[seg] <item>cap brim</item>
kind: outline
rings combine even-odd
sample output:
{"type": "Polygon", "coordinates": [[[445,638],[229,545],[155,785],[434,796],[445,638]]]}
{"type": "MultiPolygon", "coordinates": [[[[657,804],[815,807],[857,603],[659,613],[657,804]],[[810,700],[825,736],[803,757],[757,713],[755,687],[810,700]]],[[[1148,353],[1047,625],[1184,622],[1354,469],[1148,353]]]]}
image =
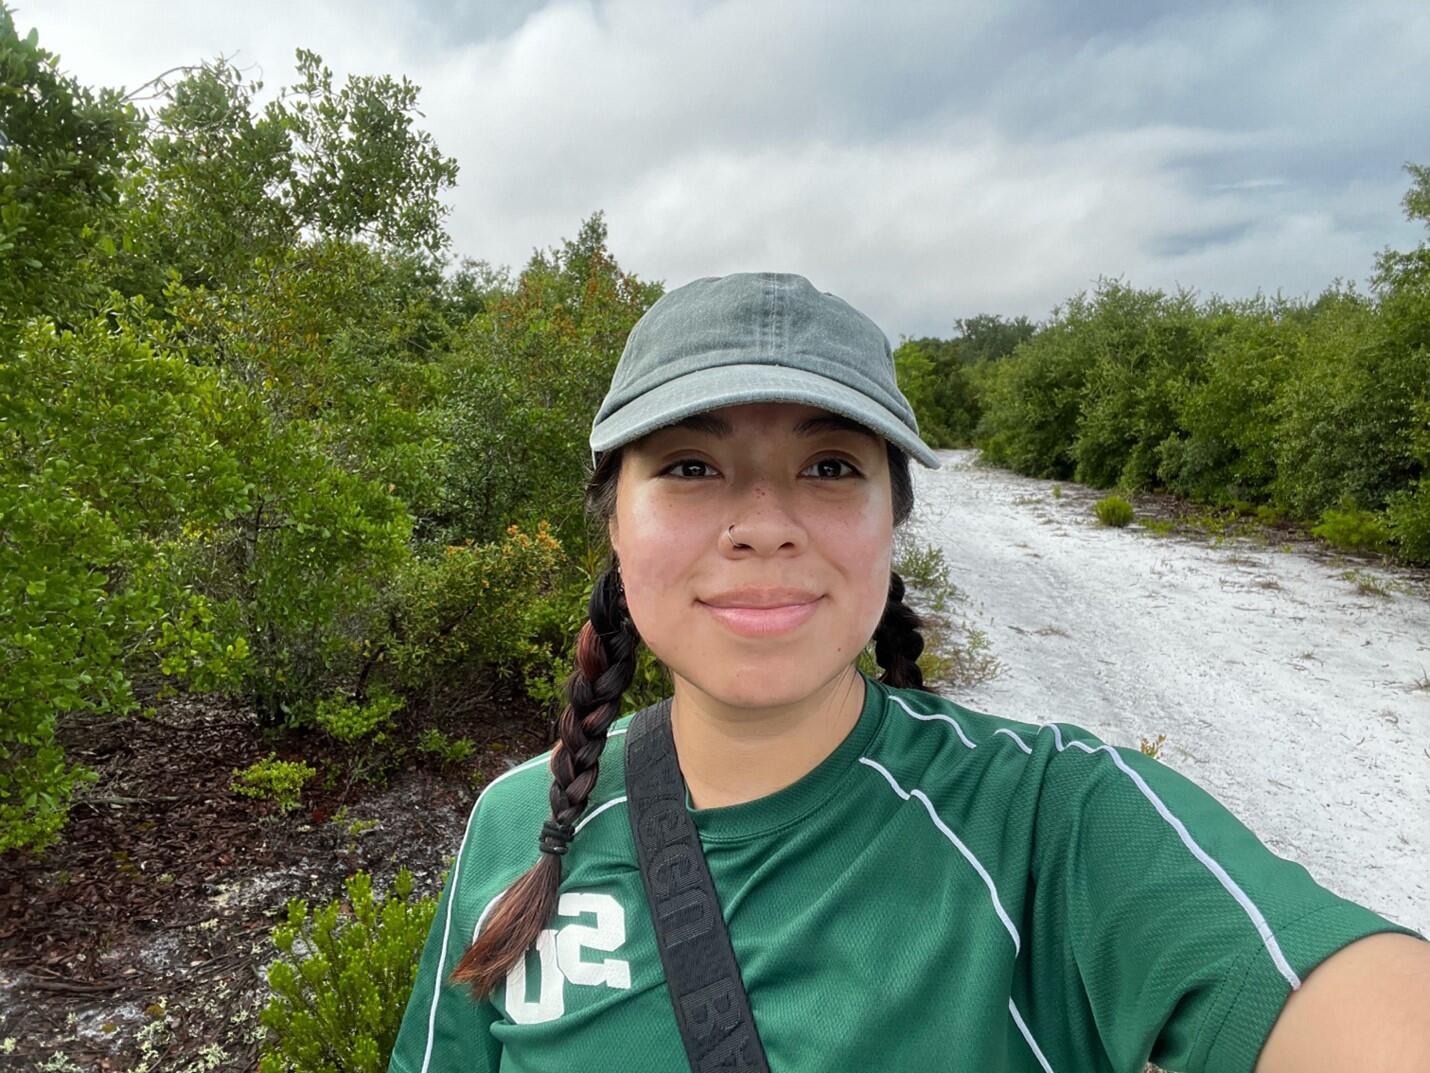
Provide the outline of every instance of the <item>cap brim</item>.
{"type": "Polygon", "coordinates": [[[818,407],[855,420],[888,439],[929,469],[941,469],[941,462],[931,449],[893,413],[869,397],[841,383],[807,371],[768,364],[738,364],[704,368],[655,387],[593,427],[589,444],[593,454],[613,449],[694,414],[728,406],[759,402],[794,402],[818,407]]]}

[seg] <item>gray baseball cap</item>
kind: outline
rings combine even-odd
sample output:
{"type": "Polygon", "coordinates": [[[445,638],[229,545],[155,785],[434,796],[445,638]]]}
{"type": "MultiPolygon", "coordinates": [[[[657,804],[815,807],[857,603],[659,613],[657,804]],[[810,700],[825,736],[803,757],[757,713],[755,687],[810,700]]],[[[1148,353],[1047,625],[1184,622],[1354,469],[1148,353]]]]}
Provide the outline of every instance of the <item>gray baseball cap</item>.
{"type": "Polygon", "coordinates": [[[663,294],[633,326],[606,395],[594,419],[590,437],[593,468],[598,455],[691,415],[726,406],[765,401],[805,403],[848,417],[888,439],[930,469],[942,468],[939,459],[920,437],[914,412],[897,385],[889,340],[872,320],[833,294],[818,291],[805,277],[795,274],[762,272],[700,278],[663,294]]]}

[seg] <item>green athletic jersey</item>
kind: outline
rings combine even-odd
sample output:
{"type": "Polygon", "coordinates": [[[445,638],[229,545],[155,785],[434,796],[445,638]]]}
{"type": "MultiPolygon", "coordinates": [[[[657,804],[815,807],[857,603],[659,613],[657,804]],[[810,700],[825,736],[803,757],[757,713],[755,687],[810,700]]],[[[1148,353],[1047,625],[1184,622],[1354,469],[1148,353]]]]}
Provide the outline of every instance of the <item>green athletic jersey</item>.
{"type": "MultiPolygon", "coordinates": [[[[1291,990],[1322,960],[1357,938],[1382,930],[1418,934],[1324,889],[1299,865],[1275,855],[1203,789],[1138,750],[1109,747],[1078,726],[1027,724],[980,713],[924,691],[890,687],[861,674],[867,689],[858,723],[833,753],[797,782],[763,798],[728,807],[692,809],[771,1071],[1114,1071],[1140,1073],[1147,1059],[1182,1073],[1249,1071],[1291,990]]],[[[392,1073],[676,1072],[689,1069],[655,941],[625,804],[623,749],[630,714],[613,724],[597,782],[564,863],[559,904],[548,928],[487,1001],[446,980],[496,897],[537,860],[539,827],[548,816],[549,752],[497,777],[480,795],[438,907],[389,1068],[392,1073]]]]}

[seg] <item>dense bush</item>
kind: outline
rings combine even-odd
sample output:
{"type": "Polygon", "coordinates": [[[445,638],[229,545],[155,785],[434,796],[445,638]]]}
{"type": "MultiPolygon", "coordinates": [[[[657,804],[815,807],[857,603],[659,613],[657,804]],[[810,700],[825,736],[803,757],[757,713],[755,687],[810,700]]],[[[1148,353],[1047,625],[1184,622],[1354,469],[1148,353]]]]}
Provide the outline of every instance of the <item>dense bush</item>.
{"type": "Polygon", "coordinates": [[[267,724],[325,731],[355,763],[369,763],[405,699],[470,674],[529,683],[535,703],[557,706],[600,553],[580,509],[589,421],[632,323],[661,291],[616,266],[597,213],[574,240],[534,258],[516,280],[469,262],[453,277],[444,272],[441,195],[456,169],[415,126],[416,88],[404,80],[355,76],[339,87],[316,55],[299,51],[298,82],[259,110],[253,84],[224,62],[189,69],[144,112],[76,86],[0,7],[0,55],[16,93],[0,94],[5,166],[0,190],[0,644],[0,850],[44,847],[63,827],[70,798],[87,776],[56,745],[58,724],[70,711],[129,712],[180,687],[244,697],[267,724]]]}
{"type": "Polygon", "coordinates": [[[1385,513],[1387,525],[1402,554],[1409,558],[1430,563],[1430,399],[1417,404],[1414,425],[1413,452],[1419,464],[1420,475],[1411,486],[1393,493],[1389,496],[1385,513]]]}
{"type": "Polygon", "coordinates": [[[1430,463],[1424,463],[1424,473],[1412,488],[1393,493],[1389,498],[1385,514],[1388,527],[1401,555],[1414,561],[1430,563],[1430,463]]]}
{"type": "Polygon", "coordinates": [[[259,1018],[267,1033],[259,1066],[260,1073],[381,1073],[385,1070],[415,978],[422,947],[438,902],[435,897],[412,899],[412,877],[405,868],[397,874],[390,894],[382,901],[374,896],[370,876],[360,871],[346,881],[346,898],[311,912],[305,901],[290,901],[285,922],[274,929],[271,937],[280,955],[267,970],[271,999],[259,1018]]]}
{"type": "Polygon", "coordinates": [[[118,221],[118,202],[127,185],[126,164],[142,130],[142,117],[112,89],[94,93],[60,72],[56,56],[40,46],[35,30],[21,39],[10,8],[0,5],[0,132],[0,322],[1,332],[31,315],[45,315],[65,326],[105,296],[103,271],[122,243],[128,241],[118,221]]]}
{"type": "Polygon", "coordinates": [[[1077,299],[1065,310],[1056,310],[1050,322],[1011,357],[989,365],[980,380],[982,409],[974,440],[989,462],[1006,466],[1023,473],[1044,478],[1067,479],[1073,476],[1075,461],[1072,451],[1084,385],[1095,357],[1080,345],[1079,326],[1086,317],[1086,302],[1077,299]]]}
{"type": "Polygon", "coordinates": [[[1384,551],[1388,549],[1390,534],[1387,524],[1379,514],[1359,509],[1348,501],[1343,509],[1328,508],[1323,514],[1321,522],[1312,528],[1312,533],[1337,547],[1350,550],[1384,551]]]}
{"type": "Polygon", "coordinates": [[[947,340],[926,337],[904,340],[893,353],[899,386],[917,415],[921,437],[936,449],[970,446],[982,413],[980,398],[982,379],[989,366],[1012,353],[1034,333],[1033,325],[1024,318],[1009,320],[989,314],[958,320],[954,337],[947,340]]]}
{"type": "Polygon", "coordinates": [[[606,227],[599,213],[584,222],[578,237],[547,253],[537,252],[513,284],[492,286],[484,310],[467,324],[446,363],[449,385],[443,415],[443,438],[449,445],[441,476],[445,498],[433,521],[433,541],[497,540],[511,523],[530,531],[545,520],[560,543],[579,556],[589,541],[580,495],[590,464],[588,442],[591,420],[601,402],[631,326],[662,291],[621,270],[605,247],[606,227]]]}
{"type": "Polygon", "coordinates": [[[1114,527],[1124,527],[1132,522],[1134,515],[1133,507],[1127,500],[1120,496],[1112,495],[1099,500],[1094,505],[1094,513],[1101,524],[1114,527]]]}
{"type": "Polygon", "coordinates": [[[203,596],[178,585],[169,566],[175,548],[244,507],[251,492],[240,461],[214,435],[241,404],[212,370],[199,369],[99,315],[66,332],[39,318],[29,322],[0,357],[0,608],[0,711],[0,849],[48,844],[64,823],[70,796],[86,775],[66,761],[55,742],[57,720],[64,711],[127,712],[140,707],[130,680],[135,667],[144,663],[205,689],[232,683],[243,674],[249,658],[244,636],[216,622],[216,610],[203,596]]]}
{"type": "Polygon", "coordinates": [[[1060,341],[1085,357],[1087,372],[1079,403],[1079,417],[1071,450],[1075,480],[1097,487],[1121,486],[1132,491],[1151,486],[1160,460],[1159,448],[1175,429],[1177,396],[1186,384],[1198,380],[1204,352],[1204,328],[1191,297],[1185,293],[1169,298],[1158,292],[1140,292],[1119,283],[1104,282],[1091,300],[1071,303],[1065,316],[1073,330],[1060,337],[1060,341]]]}
{"type": "Polygon", "coordinates": [[[247,797],[272,801],[284,812],[291,811],[298,806],[304,785],[317,774],[316,769],[302,761],[279,761],[274,753],[234,773],[230,788],[236,793],[247,797]]]}
{"type": "Polygon", "coordinates": [[[1159,447],[1158,481],[1172,491],[1204,502],[1218,502],[1233,498],[1254,501],[1266,497],[1277,473],[1276,440],[1267,431],[1276,427],[1278,401],[1299,345],[1299,321],[1295,308],[1258,299],[1236,304],[1212,305],[1207,312],[1206,354],[1197,379],[1180,385],[1175,426],[1159,447]]]}
{"type": "MultiPolygon", "coordinates": [[[[1411,561],[1430,561],[1430,247],[1423,243],[1411,252],[1388,251],[1378,259],[1370,296],[1337,283],[1312,303],[1258,298],[1237,303],[1136,291],[1118,282],[1102,282],[1093,295],[1072,298],[1010,355],[974,376],[981,416],[973,439],[987,460],[1034,476],[1077,479],[1099,487],[1158,488],[1269,519],[1299,522],[1330,539],[1363,547],[1387,547],[1411,561]]],[[[1410,167],[1414,183],[1404,202],[1409,217],[1430,223],[1430,168],[1410,167]]]]}

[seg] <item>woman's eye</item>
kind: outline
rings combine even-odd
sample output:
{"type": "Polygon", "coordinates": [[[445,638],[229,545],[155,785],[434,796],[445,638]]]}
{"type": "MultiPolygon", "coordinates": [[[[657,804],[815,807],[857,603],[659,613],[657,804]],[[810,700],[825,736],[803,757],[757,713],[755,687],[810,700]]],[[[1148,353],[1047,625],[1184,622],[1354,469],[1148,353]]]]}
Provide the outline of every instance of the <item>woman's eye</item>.
{"type": "Polygon", "coordinates": [[[843,475],[836,468],[843,465],[850,471],[850,475],[858,475],[859,471],[854,466],[843,459],[835,457],[828,457],[819,460],[812,464],[809,468],[824,467],[836,467],[831,476],[837,479],[843,475]]]}
{"type": "MultiPolygon", "coordinates": [[[[818,460],[810,465],[804,472],[824,467],[823,471],[817,475],[826,480],[832,479],[837,480],[847,476],[856,476],[860,473],[852,464],[841,458],[831,456],[818,460]],[[850,472],[846,474],[839,470],[840,465],[844,467],[850,472]]],[[[688,469],[695,468],[710,471],[714,468],[708,463],[701,460],[691,458],[679,460],[667,467],[662,474],[672,474],[672,471],[682,471],[673,475],[688,479],[698,479],[706,474],[692,473],[688,469]]]]}
{"type": "MultiPolygon", "coordinates": [[[[683,459],[669,465],[663,472],[663,474],[668,474],[673,470],[680,469],[684,469],[688,467],[702,467],[707,469],[711,468],[709,463],[696,459],[683,459]]],[[[688,473],[681,473],[677,476],[688,477],[692,475],[688,473]]]]}

